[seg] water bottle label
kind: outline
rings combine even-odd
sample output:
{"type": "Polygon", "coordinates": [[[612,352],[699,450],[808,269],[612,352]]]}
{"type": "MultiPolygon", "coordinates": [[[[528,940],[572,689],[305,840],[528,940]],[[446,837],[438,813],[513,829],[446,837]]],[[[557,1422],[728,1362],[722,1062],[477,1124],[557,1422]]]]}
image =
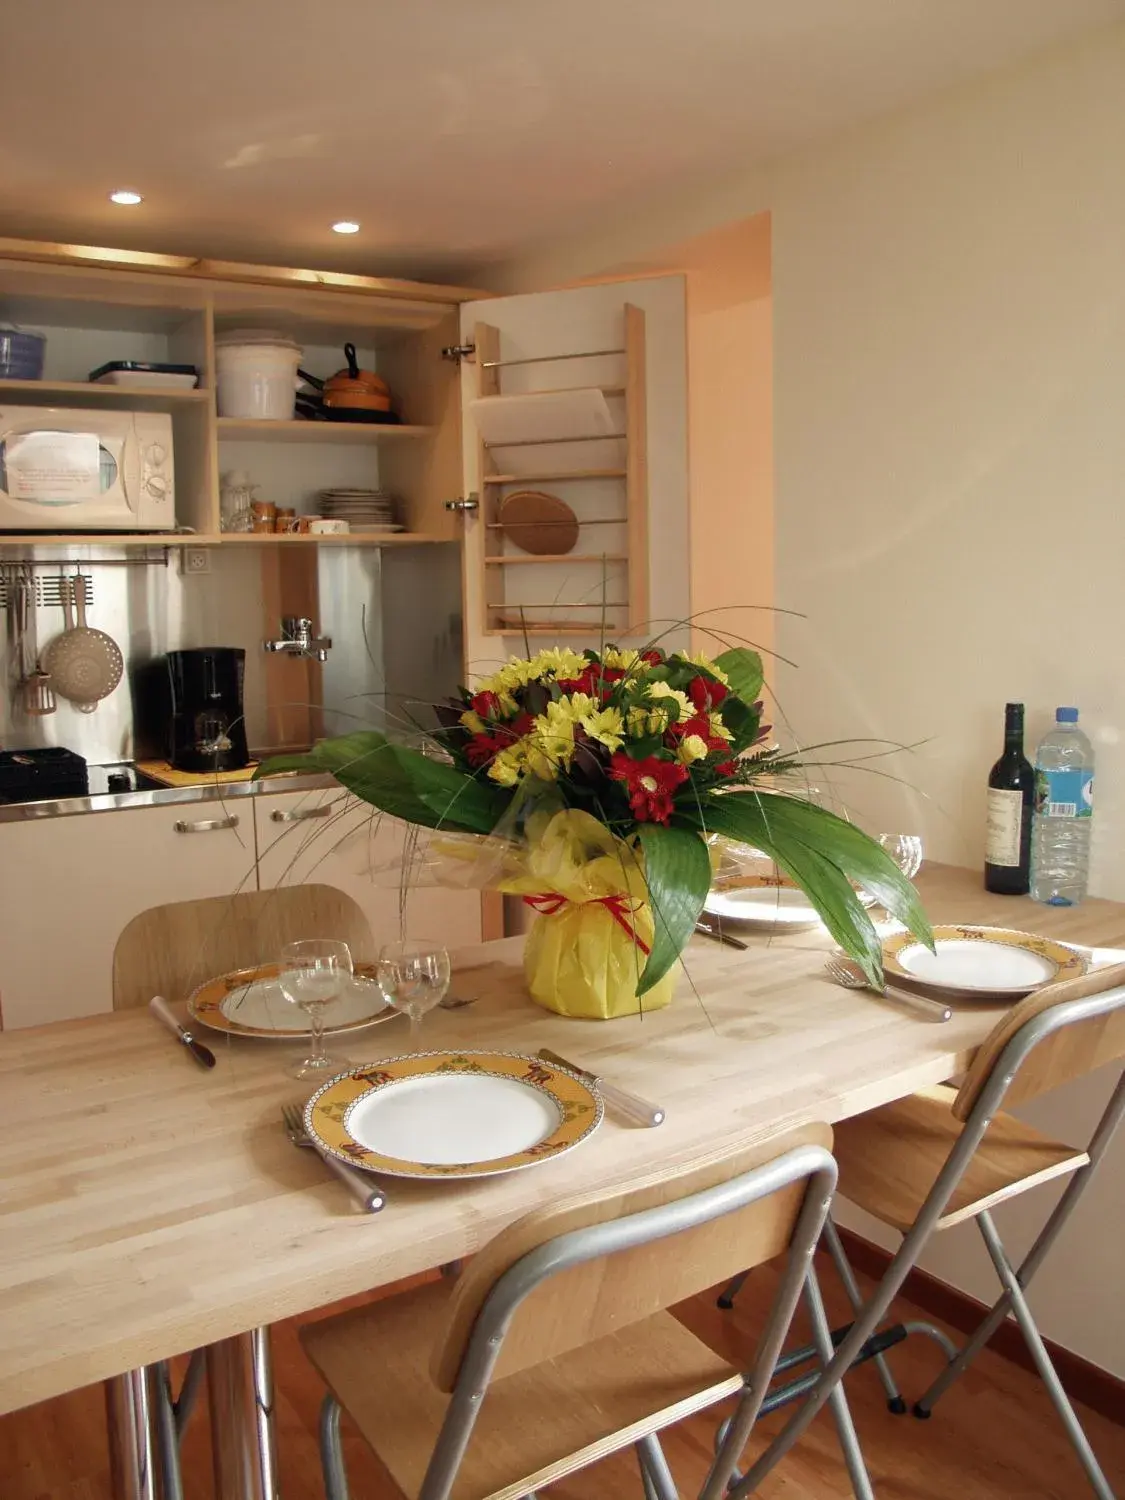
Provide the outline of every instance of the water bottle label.
{"type": "Polygon", "coordinates": [[[1089,770],[1036,770],[1036,812],[1041,816],[1053,818],[1088,818],[1092,816],[1093,804],[1093,772],[1089,770]]]}

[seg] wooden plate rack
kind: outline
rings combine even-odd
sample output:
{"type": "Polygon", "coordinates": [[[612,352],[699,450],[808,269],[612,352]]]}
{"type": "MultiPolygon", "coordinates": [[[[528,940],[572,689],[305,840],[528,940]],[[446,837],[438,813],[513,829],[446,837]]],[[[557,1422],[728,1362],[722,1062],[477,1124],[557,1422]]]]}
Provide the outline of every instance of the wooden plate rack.
{"type": "MultiPolygon", "coordinates": [[[[553,365],[567,360],[618,359],[624,379],[598,387],[620,417],[620,429],[615,433],[486,443],[478,434],[481,507],[484,536],[482,569],[483,634],[493,636],[600,636],[603,631],[617,639],[646,630],[648,617],[648,506],[645,367],[645,314],[640,307],[624,305],[622,343],[615,348],[502,359],[500,331],[481,322],[474,329],[478,397],[500,396],[503,371],[515,365],[553,365]],[[575,550],[556,556],[523,552],[506,538],[498,514],[506,493],[547,485],[573,508],[580,526],[575,550]],[[513,457],[538,447],[553,456],[541,469],[532,462],[524,473],[513,457]],[[564,444],[589,457],[588,465],[556,466],[555,458],[564,444]]],[[[546,388],[557,394],[589,389],[590,385],[546,388]]]]}

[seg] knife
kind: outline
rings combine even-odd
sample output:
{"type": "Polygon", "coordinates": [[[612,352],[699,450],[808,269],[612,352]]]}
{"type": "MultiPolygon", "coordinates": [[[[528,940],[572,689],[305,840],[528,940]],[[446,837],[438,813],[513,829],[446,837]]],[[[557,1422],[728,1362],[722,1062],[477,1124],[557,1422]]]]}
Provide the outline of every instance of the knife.
{"type": "Polygon", "coordinates": [[[727,946],[744,951],[748,950],[749,944],[717,928],[700,920],[695,923],[695,932],[727,946]]]}
{"type": "Polygon", "coordinates": [[[613,1085],[600,1076],[571,1062],[549,1049],[541,1048],[538,1053],[540,1059],[567,1069],[598,1089],[606,1104],[637,1123],[649,1127],[654,1127],[663,1123],[666,1116],[664,1109],[613,1085]]]}
{"type": "Polygon", "coordinates": [[[160,996],[154,996],[149,1003],[151,1011],[188,1049],[197,1062],[208,1069],[215,1066],[216,1058],[210,1049],[195,1039],[191,1032],[181,1026],[165,999],[160,996]]]}

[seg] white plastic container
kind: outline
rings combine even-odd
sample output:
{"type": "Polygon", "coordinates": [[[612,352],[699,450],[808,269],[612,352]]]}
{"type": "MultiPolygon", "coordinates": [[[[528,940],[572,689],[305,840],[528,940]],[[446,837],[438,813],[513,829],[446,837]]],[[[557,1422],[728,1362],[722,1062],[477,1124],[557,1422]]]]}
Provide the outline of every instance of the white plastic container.
{"type": "Polygon", "coordinates": [[[216,340],[217,403],[219,416],[255,420],[292,420],[295,412],[295,395],[299,385],[297,370],[302,358],[302,348],[282,334],[256,330],[242,330],[222,335],[216,340]]]}

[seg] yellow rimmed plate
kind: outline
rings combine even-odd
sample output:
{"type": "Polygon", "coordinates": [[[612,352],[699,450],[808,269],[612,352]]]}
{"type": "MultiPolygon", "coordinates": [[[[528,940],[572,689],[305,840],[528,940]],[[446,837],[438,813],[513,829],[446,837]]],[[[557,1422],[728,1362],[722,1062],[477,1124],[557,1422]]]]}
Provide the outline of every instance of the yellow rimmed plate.
{"type": "MultiPolygon", "coordinates": [[[[306,1014],[286,1000],[279,985],[280,963],[268,963],[228,973],[205,982],[188,998],[188,1011],[192,1018],[211,1029],[232,1035],[269,1040],[298,1040],[311,1036],[306,1014]]],[[[357,963],[351,980],[326,1012],[325,1036],[355,1032],[392,1017],[397,1013],[389,1006],[376,980],[374,964],[357,963]]]]}
{"type": "Polygon", "coordinates": [[[1088,962],[1072,949],[1060,943],[1017,930],[961,925],[934,926],[935,952],[931,953],[909,932],[895,933],[881,945],[885,974],[953,994],[986,998],[1021,997],[1048,983],[1084,974],[1088,962]]]}
{"type": "MultiPolygon", "coordinates": [[[[792,881],[782,875],[740,875],[729,881],[719,881],[709,892],[704,904],[704,912],[725,922],[736,923],[747,930],[788,931],[806,930],[820,925],[822,920],[806,893],[792,881]]],[[[857,889],[857,895],[865,907],[873,906],[874,898],[857,889]]]]}
{"type": "Polygon", "coordinates": [[[602,1120],[602,1099],[572,1072],[527,1056],[506,1053],[462,1051],[425,1053],[392,1058],[349,1070],[324,1084],[306,1104],[306,1129],[323,1148],[347,1163],[389,1175],[414,1178],[476,1178],[510,1172],[550,1160],[587,1140],[602,1120]]]}

